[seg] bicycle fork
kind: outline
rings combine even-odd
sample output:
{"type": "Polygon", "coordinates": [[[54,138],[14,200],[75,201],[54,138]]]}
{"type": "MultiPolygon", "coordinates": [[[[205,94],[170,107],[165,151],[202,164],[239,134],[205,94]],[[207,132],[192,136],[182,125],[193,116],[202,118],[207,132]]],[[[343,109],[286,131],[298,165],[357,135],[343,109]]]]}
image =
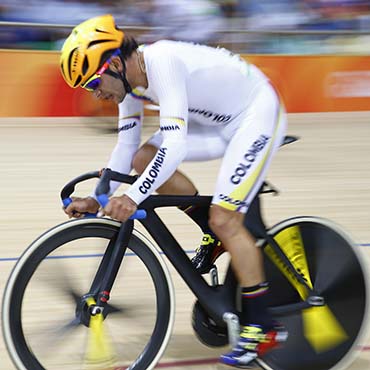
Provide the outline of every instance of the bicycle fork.
{"type": "Polygon", "coordinates": [[[85,363],[95,363],[104,364],[108,366],[112,365],[116,357],[109,335],[105,332],[105,328],[103,323],[108,313],[121,311],[108,303],[110,296],[110,292],[116,278],[128,245],[133,229],[134,220],[129,220],[122,224],[118,233],[117,237],[110,240],[90,288],[89,292],[81,297],[81,301],[76,310],[76,314],[82,324],[89,328],[88,338],[85,359],[85,363]]]}
{"type": "Polygon", "coordinates": [[[102,260],[100,264],[88,294],[89,297],[94,297],[96,302],[95,305],[90,305],[90,314],[93,315],[104,311],[108,304],[110,297],[110,292],[116,278],[128,245],[133,230],[134,220],[128,220],[122,224],[117,236],[109,242],[102,260]]]}
{"type": "Polygon", "coordinates": [[[108,303],[111,288],[118,271],[119,266],[121,263],[126,249],[127,248],[120,243],[117,235],[116,237],[112,238],[107,246],[88,293],[81,296],[76,308],[76,316],[84,326],[89,327],[91,317],[102,313],[104,319],[109,312],[117,311],[108,303]]]}

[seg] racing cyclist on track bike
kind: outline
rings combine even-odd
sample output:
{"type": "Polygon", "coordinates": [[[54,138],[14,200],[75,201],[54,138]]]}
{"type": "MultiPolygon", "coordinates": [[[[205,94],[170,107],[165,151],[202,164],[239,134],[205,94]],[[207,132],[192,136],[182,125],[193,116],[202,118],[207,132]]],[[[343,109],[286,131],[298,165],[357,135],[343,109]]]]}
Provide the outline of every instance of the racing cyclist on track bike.
{"type": "MultiPolygon", "coordinates": [[[[81,87],[89,91],[98,98],[115,102],[119,106],[118,139],[107,167],[122,173],[129,173],[133,168],[139,175],[138,180],[120,196],[112,196],[103,211],[106,215],[123,222],[131,216],[143,200],[153,193],[184,195],[197,195],[197,189],[191,181],[177,169],[182,161],[203,161],[223,157],[207,221],[200,225],[204,233],[203,242],[192,262],[200,273],[207,272],[217,256],[225,250],[230,253],[232,266],[241,289],[240,341],[230,352],[221,356],[221,363],[239,367],[246,367],[261,354],[274,348],[287,337],[286,329],[274,322],[267,310],[268,286],[264,273],[262,254],[255,241],[243,224],[249,206],[262,184],[269,166],[283,139],[286,128],[286,117],[282,103],[267,77],[256,67],[227,50],[189,43],[165,40],[139,47],[135,40],[117,28],[112,15],[103,15],[88,20],[75,27],[63,45],[60,62],[62,74],[67,84],[73,88],[81,87]],[[158,131],[140,147],[144,98],[156,103],[160,106],[160,123],[158,131]]],[[[85,198],[76,198],[64,211],[71,217],[81,217],[84,212],[96,213],[100,206],[92,194],[85,198]]],[[[196,221],[203,218],[204,209],[193,207],[182,210],[196,221]]],[[[117,190],[118,184],[110,183],[110,196],[117,190]]]]}

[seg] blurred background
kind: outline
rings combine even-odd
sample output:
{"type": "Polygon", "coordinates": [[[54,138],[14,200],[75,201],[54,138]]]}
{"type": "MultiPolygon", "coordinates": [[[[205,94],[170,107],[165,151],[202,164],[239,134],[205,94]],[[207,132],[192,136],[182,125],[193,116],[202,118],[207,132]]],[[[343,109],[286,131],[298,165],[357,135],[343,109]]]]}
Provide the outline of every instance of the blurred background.
{"type": "Polygon", "coordinates": [[[142,44],[164,38],[222,45],[236,52],[247,53],[314,54],[340,53],[344,54],[369,53],[369,48],[363,46],[370,44],[370,1],[366,0],[178,0],[108,0],[104,1],[82,0],[2,0],[0,4],[0,48],[12,48],[54,50],[58,49],[72,26],[90,17],[104,13],[112,13],[121,27],[131,31],[142,44]],[[11,22],[36,23],[37,27],[27,24],[14,26],[11,22]]]}
{"type": "MultiPolygon", "coordinates": [[[[66,182],[79,174],[104,167],[116,140],[117,106],[108,102],[97,101],[84,89],[70,89],[61,77],[59,69],[59,51],[64,40],[75,25],[91,17],[107,13],[113,14],[119,26],[132,35],[142,44],[165,38],[223,46],[241,55],[266,73],[282,96],[288,113],[289,133],[300,137],[299,142],[280,151],[269,175],[282,194],[266,200],[269,225],[295,215],[315,215],[331,219],[341,225],[353,236],[370,263],[370,163],[369,159],[370,114],[370,0],[99,0],[0,0],[0,171],[2,175],[0,226],[0,295],[15,262],[30,242],[49,228],[66,220],[60,204],[59,191],[66,182]]],[[[167,369],[169,362],[217,357],[218,353],[198,344],[188,319],[193,296],[174,273],[179,302],[175,334],[164,359],[167,369]]],[[[198,186],[201,194],[211,193],[219,165],[218,161],[210,163],[184,163],[182,168],[198,186]]],[[[169,226],[176,227],[187,249],[193,251],[201,237],[188,228],[186,223],[169,212],[169,226]]],[[[363,340],[358,359],[350,370],[369,369],[370,340],[363,340]]],[[[156,113],[147,108],[143,140],[147,139],[158,127],[156,113]]],[[[0,356],[1,370],[14,370],[3,341],[0,334],[0,356]]],[[[41,301],[33,298],[29,313],[43,314],[41,301]]],[[[201,365],[197,369],[208,370],[219,368],[201,365]]],[[[78,194],[84,196],[91,193],[90,188],[78,194]]],[[[178,365],[176,369],[196,369],[178,365]]]]}

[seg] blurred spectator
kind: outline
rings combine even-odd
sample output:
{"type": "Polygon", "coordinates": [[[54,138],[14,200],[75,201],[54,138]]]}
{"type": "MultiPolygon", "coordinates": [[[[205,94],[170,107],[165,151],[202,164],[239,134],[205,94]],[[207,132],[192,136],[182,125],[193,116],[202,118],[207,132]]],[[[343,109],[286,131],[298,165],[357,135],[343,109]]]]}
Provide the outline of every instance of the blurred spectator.
{"type": "Polygon", "coordinates": [[[8,11],[5,15],[6,21],[31,22],[53,24],[76,24],[88,18],[105,12],[108,7],[104,4],[109,3],[104,1],[80,0],[51,0],[47,1],[37,0],[1,0],[7,4],[8,11]]]}
{"type": "Polygon", "coordinates": [[[201,43],[210,43],[215,42],[218,38],[218,33],[223,27],[223,18],[219,6],[214,2],[207,0],[139,0],[132,3],[133,10],[136,15],[136,22],[157,28],[139,37],[141,42],[146,42],[155,41],[161,39],[170,39],[182,41],[189,41],[201,43]]]}
{"type": "MultiPolygon", "coordinates": [[[[73,25],[93,16],[108,12],[110,9],[106,6],[102,5],[110,2],[93,1],[89,0],[51,0],[47,1],[37,0],[2,0],[2,4],[1,21],[16,22],[27,22],[51,24],[64,24],[73,25]]],[[[0,28],[0,47],[19,48],[55,49],[55,43],[60,37],[60,31],[53,29],[41,28],[0,28]]]]}
{"type": "Polygon", "coordinates": [[[305,27],[312,29],[312,28],[324,30],[356,30],[362,28],[360,20],[365,14],[370,15],[370,5],[369,1],[361,0],[304,0],[305,5],[314,13],[316,17],[315,21],[305,27]]]}
{"type": "Polygon", "coordinates": [[[239,10],[241,14],[243,14],[245,20],[245,24],[247,28],[256,30],[260,29],[264,30],[269,29],[274,29],[278,30],[287,29],[297,29],[302,24],[310,22],[314,17],[311,13],[306,11],[306,9],[302,7],[302,0],[262,0],[258,1],[248,0],[239,0],[239,10]]]}
{"type": "MultiPolygon", "coordinates": [[[[203,43],[224,45],[236,52],[263,53],[362,53],[368,49],[363,47],[370,37],[370,0],[364,0],[103,0],[1,0],[0,9],[0,21],[26,22],[75,25],[90,17],[106,13],[110,13],[114,15],[119,25],[124,27],[131,26],[145,27],[145,31],[129,31],[141,42],[150,42],[164,38],[203,43]],[[369,35],[330,35],[302,34],[302,31],[323,31],[327,30],[334,31],[344,30],[369,32],[369,35]],[[285,35],[282,31],[301,31],[301,33],[285,35]]],[[[71,29],[31,28],[0,26],[0,48],[22,48],[59,49],[61,41],[71,29]]]]}
{"type": "Polygon", "coordinates": [[[218,0],[217,2],[219,5],[221,11],[225,17],[229,18],[238,16],[239,4],[239,0],[218,0]]]}

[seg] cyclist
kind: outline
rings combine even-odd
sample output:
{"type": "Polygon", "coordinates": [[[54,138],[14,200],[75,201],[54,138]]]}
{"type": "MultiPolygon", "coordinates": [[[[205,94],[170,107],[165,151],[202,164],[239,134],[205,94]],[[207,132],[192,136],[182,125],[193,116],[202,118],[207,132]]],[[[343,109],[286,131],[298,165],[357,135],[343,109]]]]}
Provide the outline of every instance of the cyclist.
{"type": "MultiPolygon", "coordinates": [[[[176,168],[183,160],[196,161],[223,157],[217,180],[207,225],[202,225],[210,245],[200,249],[209,256],[204,260],[209,264],[220,241],[231,257],[231,262],[242,291],[241,334],[237,347],[220,358],[223,363],[235,366],[245,366],[267,350],[275,348],[279,342],[286,338],[286,330],[273,321],[267,310],[268,286],[264,274],[261,250],[256,247],[253,237],[242,224],[249,205],[262,184],[268,167],[284,136],[286,125],[285,113],[278,96],[267,78],[260,70],[229,51],[196,44],[164,40],[138,47],[136,41],[117,28],[112,15],[103,15],[86,21],[75,27],[63,46],[61,54],[61,71],[66,82],[73,88],[81,87],[91,92],[98,98],[113,101],[119,105],[118,140],[107,167],[126,174],[134,169],[140,174],[139,178],[123,195],[111,197],[103,213],[117,220],[124,221],[135,212],[139,204],[155,191],[162,194],[195,195],[197,191],[194,184],[176,168]],[[143,99],[149,99],[160,106],[160,129],[145,143],[140,147],[140,134],[143,118],[143,99]]],[[[95,213],[100,207],[93,196],[74,200],[64,211],[71,217],[79,217],[85,212],[95,213]]],[[[196,221],[205,217],[201,209],[183,210],[196,221]]],[[[119,185],[111,183],[110,196],[119,185]]]]}

